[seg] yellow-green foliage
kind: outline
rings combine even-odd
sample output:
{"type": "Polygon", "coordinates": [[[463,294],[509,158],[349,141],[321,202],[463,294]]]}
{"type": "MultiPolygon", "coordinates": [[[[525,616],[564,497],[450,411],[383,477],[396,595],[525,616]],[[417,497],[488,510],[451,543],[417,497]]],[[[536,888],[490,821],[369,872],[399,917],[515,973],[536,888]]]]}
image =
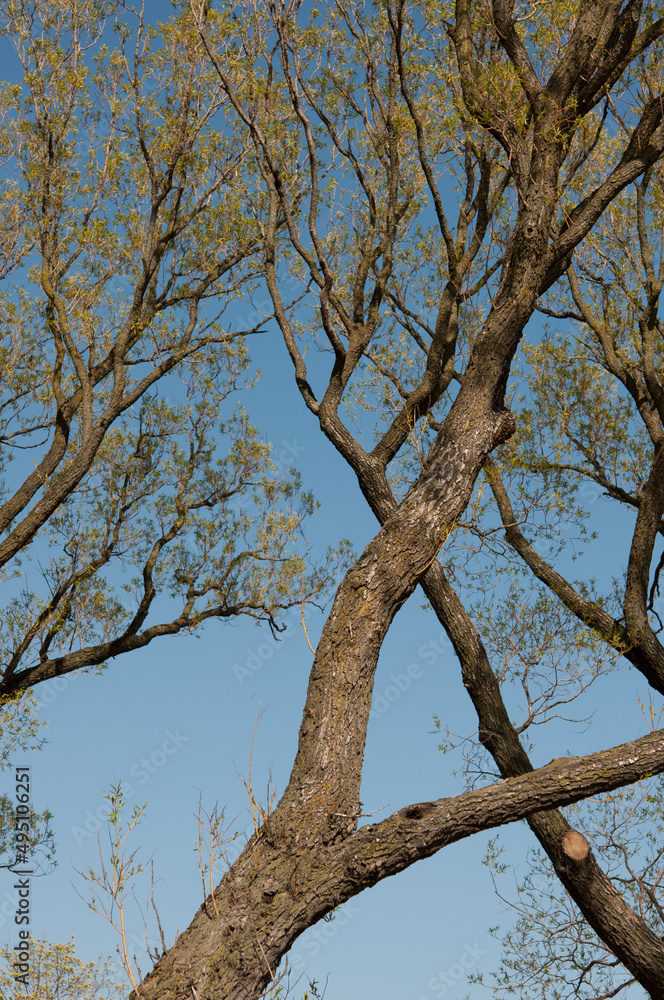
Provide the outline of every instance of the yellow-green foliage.
{"type": "Polygon", "coordinates": [[[30,938],[30,983],[27,989],[15,980],[12,967],[15,960],[12,942],[0,950],[0,989],[4,1000],[119,1000],[126,995],[126,989],[122,984],[111,959],[84,963],[76,955],[74,938],[64,943],[52,943],[46,940],[30,938]]]}

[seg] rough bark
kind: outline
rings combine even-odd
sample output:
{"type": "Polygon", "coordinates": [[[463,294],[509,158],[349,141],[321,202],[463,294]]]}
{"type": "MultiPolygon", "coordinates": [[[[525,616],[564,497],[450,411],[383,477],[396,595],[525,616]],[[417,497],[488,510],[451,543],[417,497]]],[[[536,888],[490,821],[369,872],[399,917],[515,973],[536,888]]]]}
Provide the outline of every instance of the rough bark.
{"type": "MultiPolygon", "coordinates": [[[[559,173],[578,119],[578,102],[591,109],[629,52],[638,27],[640,2],[630,3],[621,16],[616,3],[583,4],[569,47],[547,84],[539,84],[516,37],[510,4],[494,4],[501,39],[518,70],[532,114],[532,129],[526,138],[478,93],[469,2],[458,0],[453,30],[466,108],[507,149],[519,199],[517,218],[504,255],[498,289],[455,398],[420,476],[397,508],[385,481],[385,465],[402,444],[409,420],[394,423],[375,454],[368,457],[340,421],[337,410],[349,378],[375,327],[375,309],[385,286],[383,271],[367,317],[358,306],[351,318],[337,301],[323,252],[316,242],[316,153],[308,148],[314,176],[309,221],[315,253],[304,248],[294,230],[293,212],[265,136],[246,112],[218,65],[220,78],[262,157],[272,212],[265,252],[268,283],[303,398],[324,431],[350,463],[383,526],[341,584],[314,658],[292,776],[280,803],[214,892],[220,917],[212,920],[204,908],[140,988],[145,997],[254,1000],[271,980],[283,955],[303,930],[352,895],[468,834],[527,815],[564,881],[607,941],[621,937],[621,957],[654,999],[663,997],[664,955],[661,943],[619,898],[591,856],[573,859],[562,843],[570,829],[561,817],[545,811],[660,770],[661,734],[578,761],[555,762],[535,773],[511,726],[490,666],[463,616],[456,621],[435,556],[467,505],[478,473],[493,448],[511,435],[515,423],[502,404],[511,362],[539,295],[568,268],[572,253],[614,197],[661,155],[664,145],[661,104],[648,104],[620,160],[600,185],[569,213],[563,229],[555,233],[559,173]],[[375,669],[381,645],[395,613],[422,580],[460,655],[466,684],[477,706],[482,739],[508,777],[496,785],[447,800],[415,804],[376,825],[355,829],[360,812],[359,787],[375,669]],[[274,228],[279,210],[284,213],[292,241],[320,290],[321,322],[336,358],[323,401],[317,401],[279,294],[275,258],[274,228]],[[348,350],[341,342],[329,313],[334,307],[347,336],[348,350]]],[[[454,353],[454,301],[436,343],[442,358],[454,353]]],[[[284,62],[294,107],[310,145],[310,126],[284,62]]],[[[288,48],[283,22],[278,22],[282,51],[288,48]]],[[[426,410],[425,400],[417,400],[417,414],[426,410]]],[[[432,383],[432,400],[442,383],[432,383]]],[[[388,236],[382,252],[391,252],[388,236]]]]}
{"type": "MultiPolygon", "coordinates": [[[[517,232],[500,291],[458,395],[444,423],[421,476],[342,582],[319,643],[311,673],[296,757],[290,782],[268,825],[225,876],[217,892],[217,907],[233,930],[227,943],[221,929],[185,932],[142,986],[146,998],[183,996],[183,974],[196,977],[187,983],[206,996],[240,1000],[256,997],[267,984],[284,953],[302,931],[349,895],[329,899],[332,861],[329,852],[351,843],[364,844],[369,834],[352,832],[360,812],[359,789],[374,675],[382,642],[395,614],[434,561],[441,546],[466,506],[477,476],[489,452],[514,431],[513,417],[502,408],[502,396],[511,359],[551,262],[544,239],[532,233],[532,221],[526,219],[527,234],[517,232]],[[282,899],[282,914],[259,904],[252,882],[266,878],[268,887],[289,883],[292,899],[282,899]]],[[[428,836],[418,826],[405,838],[411,862],[445,846],[436,826],[428,836]]],[[[580,796],[570,786],[556,790],[564,797],[553,802],[539,796],[525,808],[524,815],[580,796]]],[[[384,860],[356,892],[399,869],[384,860]]],[[[492,811],[481,815],[478,798],[471,823],[479,830],[492,811]]],[[[620,756],[622,770],[611,777],[623,785],[628,778],[627,761],[620,756]]],[[[391,832],[401,813],[379,825],[379,829],[391,832]]],[[[635,758],[630,764],[641,774],[654,772],[635,758]]],[[[532,789],[528,775],[518,779],[532,789]]],[[[593,793],[586,773],[586,795],[593,793]]]]}
{"type": "MultiPolygon", "coordinates": [[[[204,997],[208,1000],[254,1000],[270,984],[281,957],[305,929],[354,895],[446,846],[479,831],[508,823],[549,806],[568,804],[589,795],[611,790],[664,768],[664,734],[654,733],[633,742],[583,758],[555,761],[540,770],[447,799],[411,804],[378,824],[371,824],[332,842],[324,836],[324,822],[315,831],[302,826],[302,815],[318,811],[302,798],[302,809],[283,800],[270,820],[252,839],[214,894],[219,917],[214,916],[211,901],[200,908],[193,921],[140,987],[141,995],[147,999],[204,997]]],[[[577,882],[582,880],[590,892],[604,890],[596,881],[592,856],[580,860],[571,857],[563,842],[569,828],[565,825],[557,837],[557,853],[577,882]]],[[[664,975],[664,955],[656,976],[646,985],[653,998],[661,998],[664,975]]],[[[637,945],[642,938],[628,925],[622,929],[628,943],[637,945]]],[[[329,827],[338,826],[337,818],[330,817],[329,827]]]]}

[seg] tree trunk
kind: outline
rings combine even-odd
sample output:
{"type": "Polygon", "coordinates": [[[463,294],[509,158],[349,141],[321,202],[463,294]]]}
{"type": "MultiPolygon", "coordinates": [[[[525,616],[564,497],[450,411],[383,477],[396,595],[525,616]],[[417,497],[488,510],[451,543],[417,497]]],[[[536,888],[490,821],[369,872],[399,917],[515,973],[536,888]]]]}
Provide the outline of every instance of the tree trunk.
{"type": "MultiPolygon", "coordinates": [[[[379,650],[393,617],[427,571],[466,506],[486,455],[515,430],[512,415],[501,406],[511,360],[551,259],[528,223],[530,236],[513,240],[513,254],[485,329],[474,348],[472,363],[420,476],[341,583],[320,640],[312,668],[295,761],[287,789],[267,824],[254,836],[214,893],[220,918],[211,920],[204,908],[140,988],[146,998],[204,997],[208,1000],[255,1000],[273,977],[280,960],[300,933],[346,899],[460,837],[627,782],[630,767],[639,776],[664,765],[647,763],[640,747],[626,756],[622,747],[605,754],[618,754],[615,771],[601,754],[595,770],[591,757],[578,763],[577,783],[562,777],[566,766],[549,768],[448,800],[411,806],[379,824],[356,831],[364,747],[379,650]]],[[[664,739],[649,737],[658,754],[664,739]]]]}
{"type": "MultiPolygon", "coordinates": [[[[353,831],[354,820],[331,841],[325,835],[340,819],[329,815],[317,831],[303,827],[301,812],[283,800],[265,825],[253,836],[210,900],[198,910],[193,922],[140,986],[140,996],[150,1000],[183,1000],[190,997],[211,1000],[256,1000],[274,979],[279,961],[305,929],[359,892],[431,855],[443,847],[479,831],[508,823],[543,809],[572,802],[664,770],[664,734],[654,733],[628,744],[582,758],[555,761],[540,770],[451,798],[409,805],[382,822],[353,831]]],[[[568,869],[581,872],[591,892],[593,869],[566,853],[568,869]]],[[[664,962],[648,985],[653,1000],[662,998],[664,962]]],[[[622,929],[628,940],[632,928],[627,924],[622,929]]],[[[561,838],[558,851],[565,853],[561,838]]],[[[308,815],[315,813],[309,802],[308,815]]]]}

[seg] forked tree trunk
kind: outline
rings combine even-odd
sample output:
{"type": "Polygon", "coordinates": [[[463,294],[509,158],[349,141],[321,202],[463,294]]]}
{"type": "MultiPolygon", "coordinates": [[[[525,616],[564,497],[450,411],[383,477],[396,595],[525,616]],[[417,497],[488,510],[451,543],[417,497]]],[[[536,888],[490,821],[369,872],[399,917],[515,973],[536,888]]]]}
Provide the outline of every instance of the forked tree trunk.
{"type": "Polygon", "coordinates": [[[621,747],[569,765],[550,768],[448,800],[413,805],[377,825],[356,830],[365,740],[379,650],[393,617],[426,572],[466,506],[486,455],[513,432],[514,421],[501,405],[510,362],[550,261],[544,237],[538,239],[515,240],[501,289],[462,386],[418,480],[342,581],[320,640],[312,668],[295,762],[287,789],[267,823],[255,835],[215,891],[215,904],[201,909],[191,925],[140,987],[145,1000],[182,1000],[187,997],[215,1000],[255,1000],[270,982],[281,959],[300,934],[336,906],[371,885],[471,832],[514,820],[539,810],[625,783],[629,769],[640,775],[664,766],[664,741],[659,737],[628,751],[621,747]]]}
{"type": "MultiPolygon", "coordinates": [[[[565,229],[553,236],[559,174],[575,124],[578,94],[585,94],[590,109],[594,94],[573,51],[566,51],[546,93],[533,86],[532,100],[538,102],[531,143],[514,134],[513,168],[520,197],[518,220],[506,249],[499,288],[482,333],[472,345],[472,359],[422,473],[341,583],[314,658],[293,771],[287,789],[267,823],[256,833],[215,891],[215,906],[210,901],[140,987],[145,1000],[257,1000],[298,935],[353,895],[462,837],[603,791],[664,769],[664,738],[657,734],[591,757],[555,764],[449,800],[414,804],[377,824],[357,830],[362,763],[374,680],[381,645],[394,616],[429,568],[466,507],[485,457],[514,431],[513,417],[502,408],[511,362],[539,294],[563,273],[575,248],[614,197],[663,153],[660,104],[651,101],[618,163],[604,182],[569,215],[565,229]]],[[[475,91],[469,3],[458,0],[454,34],[467,107],[497,137],[503,134],[475,91]]],[[[640,979],[656,1000],[664,995],[664,949],[640,979]]],[[[587,51],[592,52],[600,29],[589,5],[583,5],[587,51]]],[[[617,16],[615,4],[604,4],[601,20],[617,16]]],[[[569,864],[584,864],[587,859],[568,858],[569,864]]],[[[608,40],[618,47],[621,34],[608,40]]]]}

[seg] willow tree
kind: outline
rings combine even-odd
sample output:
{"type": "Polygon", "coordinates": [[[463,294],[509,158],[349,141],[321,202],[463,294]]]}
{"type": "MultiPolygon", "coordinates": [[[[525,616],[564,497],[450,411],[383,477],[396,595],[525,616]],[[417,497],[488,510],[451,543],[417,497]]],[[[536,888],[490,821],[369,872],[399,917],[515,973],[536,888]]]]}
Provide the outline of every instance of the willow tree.
{"type": "Polygon", "coordinates": [[[0,950],[0,982],[6,1000],[35,1000],[39,997],[51,1000],[118,1000],[124,995],[117,971],[110,959],[84,963],[76,956],[74,939],[64,943],[52,943],[43,939],[33,939],[30,948],[30,961],[22,964],[30,968],[30,975],[24,974],[22,983],[16,976],[16,954],[11,947],[5,946],[0,950]]]}
{"type": "MultiPolygon", "coordinates": [[[[297,547],[300,525],[314,501],[300,492],[297,477],[277,476],[268,450],[235,397],[253,382],[246,340],[255,331],[233,317],[233,302],[255,280],[261,229],[244,208],[250,181],[242,181],[249,140],[210,125],[228,103],[190,22],[176,17],[157,38],[141,17],[110,3],[17,2],[3,5],[2,32],[14,41],[22,80],[3,86],[0,147],[4,168],[0,200],[0,270],[3,276],[0,371],[0,570],[7,585],[0,632],[0,703],[9,705],[4,719],[23,718],[14,700],[40,682],[76,670],[103,666],[109,659],[213,619],[248,615],[276,626],[280,610],[317,594],[327,581],[327,568],[309,572],[297,547]]],[[[4,735],[36,737],[25,718],[4,735]]]]}
{"type": "MultiPolygon", "coordinates": [[[[123,24],[116,4],[55,2],[3,4],[0,27],[16,48],[16,79],[2,86],[0,125],[0,277],[0,579],[4,587],[0,634],[0,769],[17,749],[41,745],[34,685],[82,669],[100,669],[115,657],[206,622],[249,616],[278,628],[281,610],[317,596],[329,581],[333,561],[308,567],[300,527],[315,501],[301,489],[296,475],[281,474],[236,396],[254,382],[246,342],[252,331],[232,310],[241,288],[249,291],[255,278],[260,228],[243,209],[247,188],[240,179],[249,143],[210,126],[227,103],[198,36],[178,18],[157,39],[139,15],[128,11],[123,24]]],[[[14,813],[9,799],[0,798],[3,868],[15,865],[14,813]]],[[[54,846],[48,813],[30,812],[30,843],[50,860],[54,846]]]]}
{"type": "MultiPolygon", "coordinates": [[[[524,570],[572,614],[643,673],[655,691],[662,692],[655,662],[661,655],[660,577],[664,561],[655,544],[662,531],[658,464],[662,438],[660,294],[664,285],[664,247],[660,222],[664,180],[661,161],[653,165],[614,201],[579,251],[564,278],[539,305],[552,327],[538,344],[526,347],[522,366],[528,389],[528,403],[521,413],[521,431],[501,461],[487,465],[486,472],[509,549],[524,570]],[[513,489],[516,468],[528,469],[532,492],[546,482],[569,493],[570,482],[587,495],[588,488],[612,503],[613,518],[632,525],[626,572],[614,559],[615,580],[585,589],[564,579],[538,548],[524,524],[527,518],[525,492],[513,489]]],[[[609,939],[584,923],[536,858],[539,893],[530,879],[520,887],[527,914],[504,939],[506,953],[498,981],[504,989],[506,974],[519,981],[524,997],[535,995],[538,988],[580,998],[615,995],[640,980],[632,968],[623,969],[609,939]],[[530,963],[523,962],[516,951],[523,947],[530,953],[530,963]],[[544,921],[549,925],[546,937],[541,934],[544,921]]],[[[632,909],[660,938],[663,930],[660,886],[662,881],[661,778],[636,789],[628,789],[574,809],[581,823],[592,832],[596,855],[632,909]]],[[[650,702],[649,725],[658,726],[662,713],[650,702]]],[[[600,162],[615,148],[616,136],[607,137],[600,162]]]]}
{"type": "Polygon", "coordinates": [[[555,808],[664,771],[664,740],[659,731],[625,745],[534,769],[520,735],[588,681],[572,674],[575,661],[626,655],[656,690],[664,691],[664,656],[648,611],[651,557],[662,514],[656,279],[632,349],[611,341],[610,323],[622,300],[588,299],[603,218],[636,185],[644,191],[636,222],[647,234],[654,226],[647,190],[664,148],[659,10],[636,0],[565,3],[518,10],[509,2],[338,4],[304,19],[298,3],[185,5],[156,38],[117,21],[118,49],[100,52],[91,101],[85,53],[102,34],[101,7],[9,3],[9,25],[24,61],[30,109],[8,88],[3,152],[19,166],[17,182],[5,191],[6,269],[37,283],[36,295],[17,288],[6,300],[7,413],[20,424],[2,442],[42,446],[41,461],[7,502],[3,556],[16,557],[30,541],[61,541],[44,598],[19,592],[6,615],[7,696],[64,670],[93,664],[210,617],[244,612],[269,619],[289,601],[302,568],[289,549],[295,513],[255,520],[292,490],[261,475],[263,453],[248,428],[233,436],[225,466],[216,464],[213,426],[220,403],[243,372],[239,337],[203,306],[222,308],[264,275],[303,402],[353,470],[381,528],[341,582],[315,654],[293,770],[286,791],[191,923],[140,986],[142,997],[250,999],[260,996],[298,935],[347,899],[465,836],[526,817],[562,882],[600,938],[653,998],[664,996],[664,945],[644,913],[636,912],[555,808]],[[412,804],[379,823],[362,824],[359,783],[379,651],[396,613],[420,584],[455,647],[462,682],[477,711],[479,741],[503,779],[452,798],[412,804]],[[520,419],[506,403],[510,374],[536,307],[586,320],[582,308],[559,305],[567,280],[603,329],[586,365],[605,367],[630,394],[624,414],[644,419],[653,443],[632,466],[639,485],[630,490],[570,422],[564,393],[555,396],[552,369],[588,395],[580,349],[551,344],[522,359],[553,395],[520,419]],[[556,485],[593,474],[632,498],[638,512],[621,613],[600,595],[566,581],[544,557],[523,518],[552,533],[576,514],[556,485]],[[472,572],[462,572],[467,538],[501,537],[507,545],[479,553],[500,566],[516,557],[543,583],[532,599],[511,588],[494,607],[473,608],[472,572]],[[526,717],[518,723],[505,706],[505,686],[520,668],[530,678],[526,717]],[[117,556],[137,565],[137,579],[126,595],[99,582],[117,556]],[[306,367],[306,338],[321,342],[332,358],[328,380],[318,385],[306,367]],[[155,400],[149,391],[178,364],[184,373],[185,401],[155,400]],[[183,603],[170,622],[149,624],[160,583],[183,603]],[[541,648],[570,689],[551,688],[532,663],[541,648]],[[366,407],[377,424],[371,450],[349,418],[366,407]],[[531,655],[523,657],[504,638],[514,612],[531,655]],[[290,304],[282,290],[285,276],[302,278],[303,292],[290,304]],[[483,475],[496,495],[489,508],[476,490],[483,475]],[[230,494],[249,488],[250,501],[228,507],[230,494]],[[254,531],[259,539],[237,551],[237,540],[254,531]],[[575,279],[574,255],[591,273],[575,279]]]}
{"type": "MultiPolygon", "coordinates": [[[[552,808],[660,771],[641,755],[663,742],[660,731],[624,747],[535,769],[520,736],[593,680],[574,664],[627,657],[657,691],[664,692],[664,651],[652,626],[650,564],[662,517],[658,302],[660,287],[651,253],[642,251],[649,298],[642,314],[630,303],[629,349],[612,340],[610,294],[605,319],[586,302],[601,329],[591,346],[582,338],[567,349],[549,342],[522,357],[548,401],[520,419],[505,403],[509,380],[528,322],[545,295],[575,290],[574,259],[611,255],[595,241],[594,228],[635,186],[642,194],[635,219],[645,232],[656,226],[645,192],[664,148],[659,8],[638,2],[584,2],[519,9],[511,2],[339,4],[306,18],[298,2],[193,7],[199,32],[241,129],[251,142],[268,200],[264,247],[265,278],[303,402],[352,468],[381,528],[341,583],[315,653],[293,771],[280,801],[186,931],[141,985],[144,996],[258,997],[299,932],[352,896],[468,834],[525,816],[565,888],[597,935],[653,998],[664,996],[664,947],[658,932],[602,870],[584,836],[552,808]],[[380,649],[395,614],[419,584],[455,646],[462,681],[478,714],[478,742],[503,780],[450,799],[414,803],[379,823],[361,824],[360,781],[373,684],[380,649]],[[603,595],[564,579],[528,533],[554,534],[576,520],[575,489],[588,475],[638,512],[623,595],[603,595]],[[502,537],[507,541],[481,549],[480,558],[530,571],[543,585],[509,586],[500,600],[471,612],[473,576],[463,571],[468,538],[502,537]],[[525,719],[515,720],[506,707],[505,687],[520,672],[527,699],[525,719]],[[321,342],[331,358],[328,380],[309,375],[306,343],[321,342]],[[612,465],[574,428],[577,418],[586,433],[598,416],[615,439],[594,438],[616,458],[612,465]],[[364,407],[376,416],[375,441],[369,449],[350,418],[364,407]],[[624,458],[634,444],[625,428],[641,415],[650,436],[646,449],[624,458]],[[301,276],[304,298],[290,306],[281,291],[285,274],[301,276]],[[613,409],[603,381],[609,373],[629,392],[613,409]],[[481,474],[496,496],[490,507],[476,489],[481,474]],[[555,390],[568,379],[580,414],[555,390]],[[638,485],[628,489],[618,480],[628,466],[638,485]]],[[[544,308],[587,321],[582,307],[559,309],[544,308]]]]}

